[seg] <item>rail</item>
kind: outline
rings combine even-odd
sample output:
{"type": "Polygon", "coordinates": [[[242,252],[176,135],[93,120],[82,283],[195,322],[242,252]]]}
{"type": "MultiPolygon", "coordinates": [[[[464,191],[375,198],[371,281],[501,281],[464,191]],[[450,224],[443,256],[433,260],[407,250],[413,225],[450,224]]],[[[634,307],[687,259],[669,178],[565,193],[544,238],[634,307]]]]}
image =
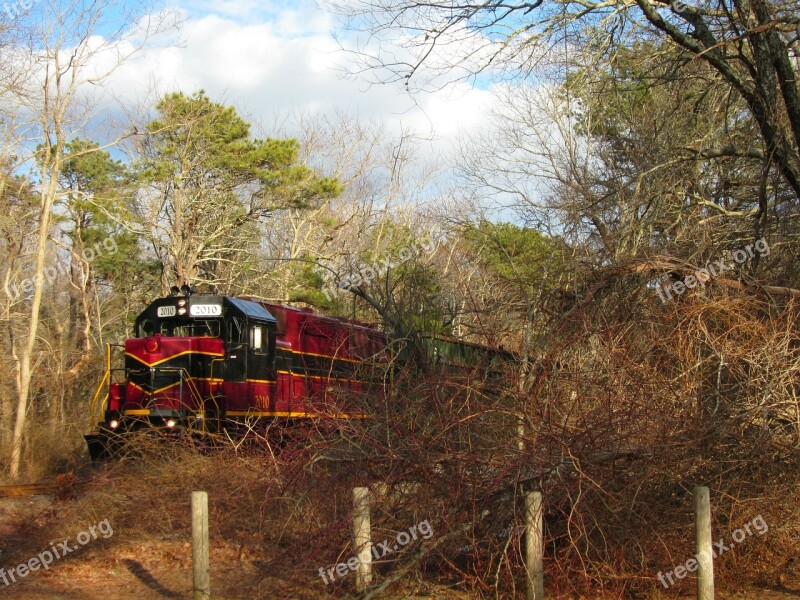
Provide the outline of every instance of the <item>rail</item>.
{"type": "Polygon", "coordinates": [[[54,482],[46,482],[42,483],[6,485],[0,487],[0,498],[17,497],[26,497],[40,495],[51,495],[55,493],[56,485],[54,482]]]}

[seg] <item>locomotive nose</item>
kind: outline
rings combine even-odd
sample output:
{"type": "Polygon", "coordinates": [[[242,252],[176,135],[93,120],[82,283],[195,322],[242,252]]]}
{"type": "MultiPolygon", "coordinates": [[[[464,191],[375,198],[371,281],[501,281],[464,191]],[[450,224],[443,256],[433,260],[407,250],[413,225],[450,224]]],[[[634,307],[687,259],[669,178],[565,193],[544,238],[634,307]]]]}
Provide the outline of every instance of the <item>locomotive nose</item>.
{"type": "Polygon", "coordinates": [[[126,402],[127,414],[155,419],[170,429],[175,428],[185,416],[204,411],[205,398],[211,396],[213,380],[213,361],[223,357],[223,341],[218,338],[187,336],[178,337],[157,333],[145,338],[132,338],[125,341],[126,370],[129,388],[126,402]]]}

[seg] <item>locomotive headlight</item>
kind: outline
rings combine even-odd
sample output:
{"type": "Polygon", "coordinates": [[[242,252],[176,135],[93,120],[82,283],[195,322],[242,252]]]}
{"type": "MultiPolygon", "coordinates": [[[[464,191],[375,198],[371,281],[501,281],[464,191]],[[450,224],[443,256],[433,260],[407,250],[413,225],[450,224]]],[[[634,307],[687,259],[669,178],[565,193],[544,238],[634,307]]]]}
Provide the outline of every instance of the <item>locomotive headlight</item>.
{"type": "Polygon", "coordinates": [[[185,315],[187,311],[186,308],[180,307],[182,308],[178,308],[177,313],[179,315],[185,315]]]}
{"type": "Polygon", "coordinates": [[[119,422],[115,419],[109,422],[109,428],[111,429],[115,429],[119,426],[119,422]]]}
{"type": "Polygon", "coordinates": [[[174,419],[170,419],[166,421],[166,427],[172,429],[170,428],[174,428],[176,424],[176,422],[174,419]]]}
{"type": "Polygon", "coordinates": [[[186,306],[186,299],[179,299],[177,303],[178,307],[182,307],[186,306]]]}

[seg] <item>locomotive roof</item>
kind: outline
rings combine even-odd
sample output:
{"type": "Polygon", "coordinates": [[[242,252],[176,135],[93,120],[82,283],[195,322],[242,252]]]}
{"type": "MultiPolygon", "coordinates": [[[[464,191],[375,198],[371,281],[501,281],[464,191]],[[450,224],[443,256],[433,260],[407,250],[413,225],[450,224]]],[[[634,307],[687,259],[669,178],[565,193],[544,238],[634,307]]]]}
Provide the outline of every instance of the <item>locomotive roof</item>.
{"type": "Polygon", "coordinates": [[[275,317],[270,313],[259,303],[246,299],[231,297],[225,297],[230,303],[248,317],[272,322],[276,321],[275,317]]]}
{"type": "Polygon", "coordinates": [[[272,307],[278,308],[298,314],[312,317],[316,320],[346,325],[352,327],[362,328],[375,333],[381,333],[380,329],[375,325],[345,318],[332,316],[317,312],[310,308],[303,308],[262,300],[256,297],[245,297],[246,300],[254,302],[264,307],[268,310],[272,307]]]}

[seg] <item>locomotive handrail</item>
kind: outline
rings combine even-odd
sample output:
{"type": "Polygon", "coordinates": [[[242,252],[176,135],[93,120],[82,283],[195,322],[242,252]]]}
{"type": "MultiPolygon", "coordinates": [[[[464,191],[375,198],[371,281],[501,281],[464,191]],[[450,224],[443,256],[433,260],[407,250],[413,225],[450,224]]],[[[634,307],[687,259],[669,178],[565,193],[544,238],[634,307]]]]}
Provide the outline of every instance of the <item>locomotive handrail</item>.
{"type": "MultiPolygon", "coordinates": [[[[213,415],[217,418],[219,418],[220,414],[219,404],[217,398],[214,387],[214,367],[215,363],[221,363],[223,372],[222,374],[224,377],[224,369],[225,363],[224,359],[219,358],[215,358],[210,361],[209,376],[210,380],[209,388],[210,398],[213,403],[213,415]]],[[[207,432],[206,431],[205,405],[204,404],[203,433],[207,432]]]]}
{"type": "Polygon", "coordinates": [[[203,398],[193,379],[185,368],[181,368],[182,374],[182,378],[185,373],[186,379],[190,389],[190,392],[196,401],[197,399],[199,407],[203,405],[203,398]]]}
{"type": "Polygon", "coordinates": [[[101,392],[106,384],[107,380],[110,384],[111,372],[111,343],[106,343],[106,367],[105,372],[90,402],[90,417],[92,420],[92,427],[97,420],[103,416],[104,408],[109,397],[110,388],[106,388],[106,392],[100,405],[99,417],[96,410],[97,406],[97,402],[101,392]]]}
{"type": "Polygon", "coordinates": [[[120,344],[113,344],[109,342],[106,345],[106,366],[104,374],[90,402],[90,417],[92,421],[91,426],[93,427],[98,421],[102,419],[104,414],[106,405],[110,395],[110,387],[112,372],[117,371],[124,371],[124,369],[111,369],[111,346],[124,347],[120,344]],[[105,389],[105,394],[100,402],[99,409],[97,404],[105,385],[109,385],[105,389]]]}
{"type": "Polygon", "coordinates": [[[97,406],[97,402],[101,392],[104,388],[106,382],[110,377],[110,371],[106,371],[101,380],[90,402],[90,416],[93,426],[97,419],[102,417],[103,407],[105,406],[109,396],[109,393],[107,389],[100,406],[100,412],[98,418],[97,406]]]}

